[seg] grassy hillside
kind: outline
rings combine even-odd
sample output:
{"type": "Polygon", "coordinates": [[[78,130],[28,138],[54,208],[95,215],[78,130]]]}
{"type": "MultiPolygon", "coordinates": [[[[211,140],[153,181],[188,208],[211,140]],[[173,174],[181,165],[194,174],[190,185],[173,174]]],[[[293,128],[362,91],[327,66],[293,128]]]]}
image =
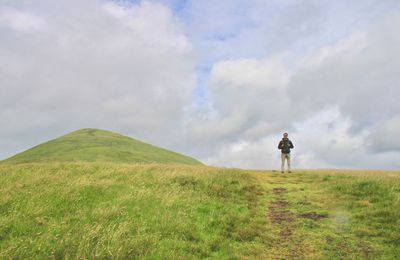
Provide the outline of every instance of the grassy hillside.
{"type": "Polygon", "coordinates": [[[137,140],[108,131],[93,129],[82,129],[45,143],[39,145],[5,160],[5,162],[16,163],[45,162],[59,162],[78,161],[93,162],[97,161],[104,162],[148,163],[177,163],[199,165],[200,162],[192,158],[170,151],[147,144],[137,140]]]}
{"type": "Polygon", "coordinates": [[[107,258],[118,259],[135,258],[162,259],[194,259],[198,258],[231,259],[400,259],[400,172],[326,171],[304,171],[289,175],[268,171],[251,171],[211,168],[203,166],[165,165],[133,165],[117,163],[63,163],[3,164],[0,169],[0,258],[40,259],[55,258],[107,258]]]}

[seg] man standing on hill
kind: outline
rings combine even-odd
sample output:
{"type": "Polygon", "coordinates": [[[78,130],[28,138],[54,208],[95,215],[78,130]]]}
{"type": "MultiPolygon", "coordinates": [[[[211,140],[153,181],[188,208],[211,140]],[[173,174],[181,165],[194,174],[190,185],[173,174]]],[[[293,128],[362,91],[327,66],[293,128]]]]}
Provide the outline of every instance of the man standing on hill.
{"type": "Polygon", "coordinates": [[[292,141],[291,142],[288,138],[288,134],[289,133],[285,132],[282,139],[279,143],[278,148],[279,149],[281,150],[281,173],[284,173],[284,168],[285,160],[287,160],[288,170],[289,173],[291,173],[290,154],[290,149],[293,149],[294,147],[292,141]]]}

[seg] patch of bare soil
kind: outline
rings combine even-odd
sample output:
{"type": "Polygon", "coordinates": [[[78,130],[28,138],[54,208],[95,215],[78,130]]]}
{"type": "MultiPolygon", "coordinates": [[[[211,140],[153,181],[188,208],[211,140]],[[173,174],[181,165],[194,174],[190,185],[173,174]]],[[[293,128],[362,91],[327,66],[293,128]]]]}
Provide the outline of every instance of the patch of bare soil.
{"type": "MultiPolygon", "coordinates": [[[[287,209],[288,205],[287,201],[281,198],[283,194],[287,191],[285,188],[275,188],[272,190],[274,194],[279,196],[280,197],[276,200],[271,202],[268,209],[268,214],[267,214],[270,219],[272,223],[279,224],[281,224],[285,222],[293,222],[295,218],[295,215],[287,209]]],[[[291,232],[287,232],[283,232],[285,236],[285,234],[292,233],[291,232]]]]}
{"type": "Polygon", "coordinates": [[[275,211],[270,208],[269,218],[270,218],[273,223],[277,224],[281,224],[284,222],[293,222],[295,218],[294,219],[294,214],[287,210],[275,211]]]}
{"type": "Polygon", "coordinates": [[[304,251],[300,242],[296,240],[295,229],[294,227],[295,221],[298,217],[295,213],[291,212],[289,208],[289,202],[285,198],[286,193],[288,192],[286,188],[280,187],[272,188],[272,192],[276,200],[270,202],[268,206],[267,216],[270,220],[277,228],[277,237],[274,248],[276,248],[277,251],[273,253],[273,255],[272,259],[303,259],[304,255],[304,251]],[[291,249],[287,249],[290,245],[291,249]]]}
{"type": "Polygon", "coordinates": [[[274,188],[273,191],[273,193],[277,195],[282,194],[287,192],[286,188],[274,188]]]}
{"type": "Polygon", "coordinates": [[[326,214],[320,214],[313,212],[310,212],[306,213],[298,214],[298,217],[303,218],[315,220],[318,220],[323,218],[327,218],[329,216],[326,214]]]}

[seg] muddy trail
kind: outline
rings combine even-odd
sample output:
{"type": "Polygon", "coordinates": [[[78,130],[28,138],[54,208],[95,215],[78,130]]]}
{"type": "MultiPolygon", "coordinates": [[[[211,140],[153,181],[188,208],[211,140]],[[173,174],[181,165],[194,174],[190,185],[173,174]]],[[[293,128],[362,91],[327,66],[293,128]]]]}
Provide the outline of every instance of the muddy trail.
{"type": "Polygon", "coordinates": [[[279,181],[272,186],[269,192],[270,198],[266,206],[266,216],[269,220],[274,228],[274,234],[275,240],[273,247],[271,259],[309,259],[307,246],[304,242],[304,238],[299,230],[299,224],[302,219],[307,219],[312,222],[316,222],[329,216],[311,211],[309,212],[297,213],[292,207],[294,203],[291,198],[291,192],[298,194],[287,186],[284,182],[279,181]]]}
{"type": "Polygon", "coordinates": [[[316,171],[299,171],[289,174],[282,174],[277,171],[250,171],[250,176],[252,176],[262,192],[259,197],[257,210],[258,217],[263,221],[262,240],[262,249],[256,256],[244,259],[400,259],[400,252],[398,245],[399,232],[395,232],[398,226],[398,211],[385,205],[394,205],[397,197],[386,195],[395,190],[400,190],[393,179],[382,179],[381,172],[344,172],[327,170],[322,172],[316,171]]]}
{"type": "Polygon", "coordinates": [[[289,204],[287,200],[283,199],[283,194],[287,192],[285,188],[275,188],[273,189],[273,193],[275,196],[275,200],[271,202],[271,203],[268,208],[268,216],[273,224],[287,224],[294,221],[294,214],[288,210],[288,204],[289,204]]]}
{"type": "Polygon", "coordinates": [[[294,213],[290,211],[289,207],[289,203],[285,197],[286,193],[288,192],[286,188],[281,187],[277,187],[272,189],[273,199],[270,203],[267,208],[267,216],[271,222],[276,228],[277,233],[274,247],[281,252],[273,259],[286,259],[290,258],[293,259],[296,257],[301,257],[303,254],[300,247],[296,247],[296,250],[291,250],[291,252],[285,252],[287,247],[294,242],[293,240],[294,228],[293,223],[296,217],[294,213]]]}

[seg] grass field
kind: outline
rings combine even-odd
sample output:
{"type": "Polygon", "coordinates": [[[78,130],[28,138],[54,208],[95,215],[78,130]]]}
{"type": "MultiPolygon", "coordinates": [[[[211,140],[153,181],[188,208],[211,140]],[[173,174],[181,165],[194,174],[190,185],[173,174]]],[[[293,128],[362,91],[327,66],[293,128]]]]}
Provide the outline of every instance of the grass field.
{"type": "Polygon", "coordinates": [[[98,258],[193,259],[200,258],[235,259],[400,259],[400,172],[344,171],[299,171],[290,175],[269,171],[250,171],[185,165],[159,165],[103,163],[50,163],[18,164],[0,163],[0,259],[98,258]]]}

